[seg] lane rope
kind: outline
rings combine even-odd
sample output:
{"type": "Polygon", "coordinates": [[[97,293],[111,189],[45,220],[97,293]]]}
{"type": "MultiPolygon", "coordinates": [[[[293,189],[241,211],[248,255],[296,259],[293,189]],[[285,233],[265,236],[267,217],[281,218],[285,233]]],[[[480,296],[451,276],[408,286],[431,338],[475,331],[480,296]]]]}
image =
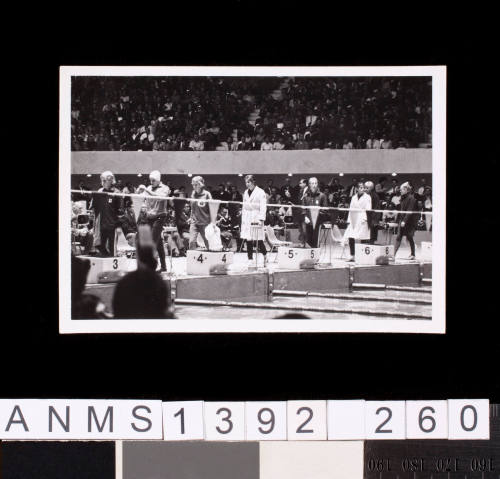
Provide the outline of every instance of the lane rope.
{"type": "MultiPolygon", "coordinates": [[[[225,201],[214,199],[209,200],[205,199],[184,198],[169,196],[161,196],[144,194],[128,193],[117,193],[105,192],[71,189],[70,193],[77,193],[82,195],[105,194],[112,196],[139,198],[146,200],[163,200],[204,203],[207,202],[209,203],[230,204],[244,205],[244,201],[239,201],[229,200],[225,201]]],[[[432,211],[391,210],[371,209],[347,208],[328,206],[330,207],[297,205],[293,204],[266,204],[266,207],[312,209],[321,210],[325,210],[363,212],[370,211],[378,213],[410,214],[429,215],[433,215],[432,211]]]]}

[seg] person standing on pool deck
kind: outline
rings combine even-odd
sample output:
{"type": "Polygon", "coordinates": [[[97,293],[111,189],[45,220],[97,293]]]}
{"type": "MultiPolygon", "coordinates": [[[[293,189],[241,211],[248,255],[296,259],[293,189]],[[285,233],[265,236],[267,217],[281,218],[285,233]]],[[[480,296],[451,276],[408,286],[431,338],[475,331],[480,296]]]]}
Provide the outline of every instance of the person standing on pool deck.
{"type": "Polygon", "coordinates": [[[358,239],[362,241],[370,240],[370,231],[368,226],[367,211],[352,211],[355,210],[371,210],[371,197],[365,193],[365,187],[363,182],[359,182],[357,186],[357,191],[352,197],[350,204],[350,209],[347,221],[349,224],[344,235],[344,239],[348,237],[350,252],[349,262],[354,261],[355,249],[355,240],[358,239]]]}
{"type": "Polygon", "coordinates": [[[401,201],[400,205],[402,213],[398,214],[399,231],[395,243],[395,249],[394,256],[395,256],[401,244],[402,238],[405,235],[410,246],[411,252],[410,256],[407,258],[410,260],[415,260],[415,243],[413,237],[417,226],[419,215],[418,213],[404,213],[410,211],[417,212],[417,201],[411,192],[411,187],[409,183],[405,182],[400,186],[401,196],[401,201]]]}
{"type": "Polygon", "coordinates": [[[191,201],[191,209],[189,237],[189,249],[193,250],[197,249],[197,242],[198,234],[200,234],[207,250],[209,249],[209,244],[205,234],[205,228],[211,221],[209,205],[208,200],[212,200],[212,195],[205,188],[205,183],[203,177],[199,176],[195,176],[192,180],[193,191],[191,197],[197,201],[191,201]]]}
{"type": "MultiPolygon", "coordinates": [[[[375,244],[377,240],[378,232],[378,226],[381,216],[379,212],[371,211],[367,212],[368,223],[370,231],[370,244],[375,244]]],[[[365,184],[366,193],[371,197],[371,206],[372,210],[376,210],[380,209],[380,200],[378,195],[374,189],[374,183],[371,181],[367,181],[365,184]]]]}
{"type": "Polygon", "coordinates": [[[156,246],[160,261],[160,272],[167,272],[164,245],[162,235],[163,228],[167,215],[167,204],[169,200],[162,198],[154,198],[157,197],[170,197],[170,188],[161,182],[161,174],[157,169],[150,173],[149,178],[151,184],[146,188],[143,184],[138,187],[137,192],[146,194],[145,204],[146,208],[146,216],[148,223],[151,228],[153,242],[156,246]]]}
{"type": "MultiPolygon", "coordinates": [[[[326,220],[328,215],[327,210],[319,210],[316,223],[313,227],[312,223],[311,210],[308,208],[303,210],[302,215],[302,230],[305,234],[304,243],[307,243],[310,248],[318,248],[318,237],[321,224],[326,220]]],[[[327,207],[328,205],[326,195],[319,190],[318,185],[318,181],[316,177],[311,177],[308,182],[308,188],[302,199],[302,206],[312,206],[327,207]]]]}
{"type": "Polygon", "coordinates": [[[246,175],[245,178],[246,189],[243,196],[242,218],[241,225],[241,238],[246,240],[247,244],[247,252],[249,263],[253,258],[253,251],[255,243],[257,243],[258,250],[264,255],[264,267],[267,263],[267,251],[264,242],[264,223],[266,216],[266,207],[267,199],[265,191],[256,185],[256,181],[253,175],[246,175]]]}

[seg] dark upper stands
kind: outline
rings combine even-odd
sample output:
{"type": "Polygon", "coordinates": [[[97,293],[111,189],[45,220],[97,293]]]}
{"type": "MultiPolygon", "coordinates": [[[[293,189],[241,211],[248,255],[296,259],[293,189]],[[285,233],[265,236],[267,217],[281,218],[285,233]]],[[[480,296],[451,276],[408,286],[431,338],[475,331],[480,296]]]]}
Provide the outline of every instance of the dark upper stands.
{"type": "Polygon", "coordinates": [[[431,146],[431,79],[423,77],[390,77],[350,78],[302,77],[290,78],[268,77],[74,77],[72,83],[72,151],[230,149],[261,149],[262,142],[269,149],[354,148],[389,148],[431,146]]]}

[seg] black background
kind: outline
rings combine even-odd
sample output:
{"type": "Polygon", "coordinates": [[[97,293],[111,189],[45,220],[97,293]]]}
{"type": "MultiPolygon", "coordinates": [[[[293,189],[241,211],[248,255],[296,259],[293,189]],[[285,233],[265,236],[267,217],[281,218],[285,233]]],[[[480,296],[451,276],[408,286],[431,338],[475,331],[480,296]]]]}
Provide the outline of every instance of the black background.
{"type": "Polygon", "coordinates": [[[499,352],[497,299],[498,255],[498,184],[494,170],[498,164],[498,139],[495,102],[499,87],[492,69],[492,43],[485,24],[480,35],[469,30],[477,19],[469,13],[458,22],[448,17],[437,18],[422,7],[395,20],[387,16],[388,7],[363,9],[349,13],[312,4],[297,6],[286,3],[259,7],[241,2],[193,7],[189,13],[172,10],[161,14],[148,7],[122,7],[105,15],[101,6],[48,24],[31,11],[33,27],[12,38],[6,49],[15,48],[15,67],[3,96],[9,103],[8,125],[4,131],[4,164],[14,165],[14,171],[5,178],[4,192],[28,193],[21,202],[6,195],[5,200],[14,210],[4,210],[6,258],[14,261],[4,268],[4,303],[6,307],[2,322],[2,396],[16,398],[123,398],[231,400],[282,399],[395,399],[486,398],[500,403],[499,352]],[[118,65],[365,65],[448,64],[447,335],[381,334],[163,334],[58,335],[58,282],[68,278],[58,279],[58,65],[118,65]]]}

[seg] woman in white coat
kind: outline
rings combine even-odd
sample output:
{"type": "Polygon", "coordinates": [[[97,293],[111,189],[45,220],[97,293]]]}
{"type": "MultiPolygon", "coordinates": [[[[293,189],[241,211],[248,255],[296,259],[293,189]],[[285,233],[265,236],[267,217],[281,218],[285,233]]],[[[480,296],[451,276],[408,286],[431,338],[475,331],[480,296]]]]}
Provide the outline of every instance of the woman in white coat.
{"type": "Polygon", "coordinates": [[[267,251],[264,242],[264,223],[266,216],[266,207],[267,199],[265,191],[257,186],[253,175],[247,175],[245,178],[246,189],[243,196],[242,216],[241,227],[241,238],[246,240],[247,244],[247,255],[250,262],[253,258],[254,245],[257,243],[258,249],[264,256],[264,266],[267,262],[267,251]]]}
{"type": "MultiPolygon", "coordinates": [[[[350,254],[349,261],[354,261],[355,247],[355,240],[357,239],[362,241],[366,240],[370,240],[370,232],[368,224],[366,211],[354,211],[350,210],[347,220],[349,224],[344,235],[344,240],[347,238],[349,242],[350,254]]],[[[350,205],[350,208],[354,210],[369,210],[372,208],[372,204],[370,195],[366,194],[364,185],[361,181],[357,187],[357,192],[352,197],[350,205]]]]}

